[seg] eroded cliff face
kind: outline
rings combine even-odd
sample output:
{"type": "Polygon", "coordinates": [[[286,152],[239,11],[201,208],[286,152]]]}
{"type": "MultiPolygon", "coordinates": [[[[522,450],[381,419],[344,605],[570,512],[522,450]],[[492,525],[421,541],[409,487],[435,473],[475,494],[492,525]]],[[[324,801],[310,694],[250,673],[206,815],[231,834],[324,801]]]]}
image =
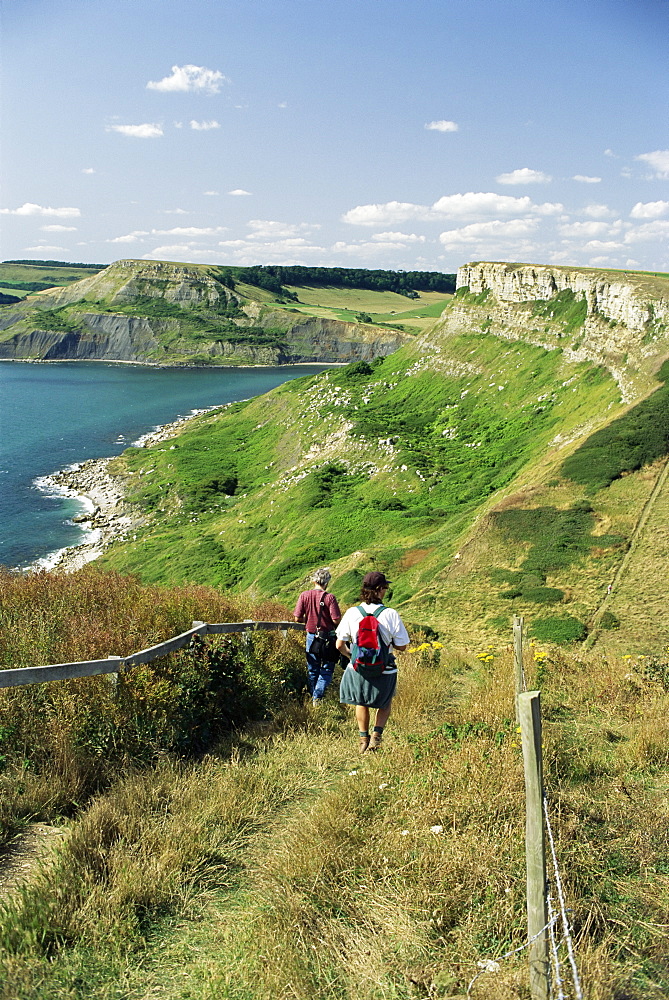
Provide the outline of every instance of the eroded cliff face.
{"type": "Polygon", "coordinates": [[[175,319],[156,320],[119,314],[82,313],[80,317],[80,328],[67,331],[54,331],[39,329],[24,330],[0,343],[0,358],[12,359],[67,360],[109,360],[161,363],[203,363],[207,361],[274,365],[309,362],[342,363],[385,356],[400,347],[403,338],[392,333],[341,321],[305,317],[287,329],[285,342],[280,347],[214,338],[199,340],[197,344],[179,334],[179,321],[175,319]]]}
{"type": "Polygon", "coordinates": [[[607,367],[619,383],[623,398],[628,401],[645,394],[657,384],[654,374],[669,354],[669,279],[634,273],[533,265],[480,262],[462,266],[458,272],[456,298],[444,318],[447,326],[461,331],[464,325],[477,326],[489,333],[509,339],[520,339],[552,349],[561,348],[570,361],[588,360],[607,367]],[[561,318],[561,308],[566,305],[565,293],[584,303],[582,322],[577,323],[561,318]]]}

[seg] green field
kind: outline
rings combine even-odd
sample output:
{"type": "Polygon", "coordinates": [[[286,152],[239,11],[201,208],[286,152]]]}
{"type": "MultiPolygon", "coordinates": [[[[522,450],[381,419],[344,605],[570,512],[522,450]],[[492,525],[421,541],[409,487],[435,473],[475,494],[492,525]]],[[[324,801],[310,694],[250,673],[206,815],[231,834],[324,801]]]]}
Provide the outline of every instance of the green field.
{"type": "Polygon", "coordinates": [[[32,265],[22,264],[0,263],[0,292],[21,297],[26,296],[34,292],[48,288],[68,285],[81,279],[90,277],[96,273],[97,269],[78,267],[73,265],[55,266],[39,264],[32,265]]]}
{"type": "Polygon", "coordinates": [[[311,287],[289,286],[289,290],[298,296],[299,303],[291,303],[290,308],[321,317],[355,322],[357,313],[367,313],[375,323],[405,325],[417,330],[428,327],[441,313],[452,296],[439,292],[421,292],[418,299],[411,299],[390,291],[379,291],[333,287],[311,287]]]}

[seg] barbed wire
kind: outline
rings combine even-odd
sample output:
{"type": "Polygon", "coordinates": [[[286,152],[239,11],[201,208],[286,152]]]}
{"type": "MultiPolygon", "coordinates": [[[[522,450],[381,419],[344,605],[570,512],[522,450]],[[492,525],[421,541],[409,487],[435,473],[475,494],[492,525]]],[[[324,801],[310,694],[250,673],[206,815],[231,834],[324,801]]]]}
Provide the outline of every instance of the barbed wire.
{"type": "Polygon", "coordinates": [[[571,935],[571,930],[567,913],[555,846],[554,838],[549,815],[547,798],[544,791],[543,798],[543,809],[552,858],[555,877],[555,885],[557,890],[560,913],[562,919],[563,937],[566,944],[568,957],[571,969],[576,1000],[583,1000],[583,996],[576,964],[573,942],[571,935]]]}
{"type": "Polygon", "coordinates": [[[557,917],[554,911],[550,890],[547,891],[547,904],[549,919],[549,933],[551,948],[551,995],[553,992],[553,983],[555,983],[557,990],[557,996],[556,1000],[565,1000],[563,986],[563,982],[561,976],[561,965],[558,951],[560,942],[557,941],[555,931],[555,924],[557,917]]]}
{"type": "Polygon", "coordinates": [[[466,992],[469,998],[471,989],[475,981],[482,975],[489,972],[500,972],[499,962],[526,949],[546,932],[549,927],[556,924],[559,919],[559,915],[555,914],[540,930],[523,944],[516,948],[510,950],[496,959],[488,959],[478,963],[479,966],[483,966],[470,982],[466,992]]]}

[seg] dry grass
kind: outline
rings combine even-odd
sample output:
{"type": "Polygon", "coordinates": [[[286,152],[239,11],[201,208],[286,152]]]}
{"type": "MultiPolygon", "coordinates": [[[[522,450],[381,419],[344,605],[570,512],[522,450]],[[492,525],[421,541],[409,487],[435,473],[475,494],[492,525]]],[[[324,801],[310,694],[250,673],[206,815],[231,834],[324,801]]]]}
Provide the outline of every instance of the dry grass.
{"type": "MultiPolygon", "coordinates": [[[[358,757],[352,716],[331,697],[318,714],[295,701],[276,714],[273,731],[250,730],[234,751],[190,767],[167,761],[149,772],[131,775],[97,800],[73,827],[58,864],[11,904],[1,922],[11,1000],[54,996],[220,1000],[337,1000],[463,997],[481,962],[522,944],[525,931],[524,818],[522,765],[515,728],[510,653],[491,650],[477,668],[473,657],[429,650],[403,655],[400,689],[382,753],[358,757]]],[[[545,775],[559,857],[575,928],[578,961],[588,1000],[654,1000],[666,995],[669,940],[668,812],[669,694],[622,661],[592,653],[578,657],[534,646],[526,663],[529,681],[541,687],[545,721],[545,775]]],[[[527,998],[525,958],[504,959],[499,974],[482,973],[471,989],[473,999],[527,998]]]]}

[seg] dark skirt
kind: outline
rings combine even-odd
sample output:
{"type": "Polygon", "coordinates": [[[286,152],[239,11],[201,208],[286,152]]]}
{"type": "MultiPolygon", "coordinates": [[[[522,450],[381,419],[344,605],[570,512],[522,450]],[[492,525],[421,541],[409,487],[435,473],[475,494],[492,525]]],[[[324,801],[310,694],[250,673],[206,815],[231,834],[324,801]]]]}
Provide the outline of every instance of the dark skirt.
{"type": "Polygon", "coordinates": [[[382,674],[376,678],[365,678],[350,666],[344,671],[340,685],[340,703],[345,704],[366,706],[371,708],[384,709],[388,708],[395,693],[397,681],[397,672],[382,674]]]}

